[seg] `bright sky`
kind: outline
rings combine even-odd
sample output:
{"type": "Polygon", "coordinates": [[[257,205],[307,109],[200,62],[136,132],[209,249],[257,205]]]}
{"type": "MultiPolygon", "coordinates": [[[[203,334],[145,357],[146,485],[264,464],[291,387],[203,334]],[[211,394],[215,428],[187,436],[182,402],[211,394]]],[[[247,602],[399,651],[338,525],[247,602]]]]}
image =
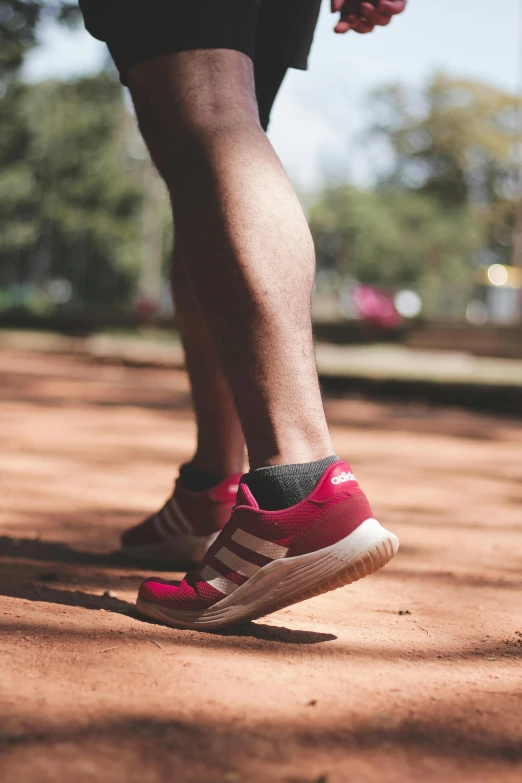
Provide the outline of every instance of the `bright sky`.
{"type": "MultiPolygon", "coordinates": [[[[407,11],[389,26],[362,37],[352,33],[339,37],[332,32],[333,18],[329,12],[329,0],[323,0],[322,14],[316,35],[308,72],[291,71],[286,79],[272,115],[271,138],[298,189],[308,191],[318,188],[326,173],[342,178],[348,176],[360,182],[370,181],[374,163],[366,158],[356,138],[364,121],[364,100],[371,88],[395,81],[418,84],[436,71],[489,82],[512,92],[519,88],[521,65],[518,49],[522,35],[522,0],[409,0],[407,11]]],[[[44,31],[42,47],[31,54],[26,67],[26,77],[33,80],[54,76],[68,76],[96,70],[106,58],[104,45],[90,38],[87,33],[49,27],[44,31]]]]}

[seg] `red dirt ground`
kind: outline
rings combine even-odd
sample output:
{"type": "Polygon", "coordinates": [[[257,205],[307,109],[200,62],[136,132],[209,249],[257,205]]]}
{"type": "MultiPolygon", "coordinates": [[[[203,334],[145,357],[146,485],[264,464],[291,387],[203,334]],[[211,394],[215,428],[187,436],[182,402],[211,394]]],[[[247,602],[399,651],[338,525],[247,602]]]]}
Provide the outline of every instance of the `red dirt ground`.
{"type": "Polygon", "coordinates": [[[326,402],[337,452],[350,461],[374,502],[375,515],[401,537],[401,553],[383,572],[361,582],[219,635],[168,629],[137,618],[132,607],[137,585],[149,572],[113,557],[120,531],[164,502],[177,465],[188,456],[195,437],[184,373],[137,369],[27,353],[3,352],[0,397],[0,624],[0,780],[4,783],[189,783],[318,783],[519,782],[522,778],[522,423],[446,409],[334,399],[326,402]]]}

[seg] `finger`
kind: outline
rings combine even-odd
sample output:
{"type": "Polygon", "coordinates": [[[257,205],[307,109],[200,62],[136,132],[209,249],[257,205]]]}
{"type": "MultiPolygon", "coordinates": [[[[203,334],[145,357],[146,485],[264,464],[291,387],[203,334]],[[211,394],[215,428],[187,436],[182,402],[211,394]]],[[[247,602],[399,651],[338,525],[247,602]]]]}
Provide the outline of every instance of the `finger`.
{"type": "Polygon", "coordinates": [[[347,20],[348,15],[354,12],[356,8],[356,4],[355,0],[331,0],[332,13],[340,13],[340,18],[333,30],[337,33],[343,34],[349,31],[350,26],[347,20]]]}
{"type": "Polygon", "coordinates": [[[367,2],[362,2],[360,8],[361,17],[362,15],[369,21],[374,23],[378,13],[377,9],[371,3],[367,2]]]}
{"type": "Polygon", "coordinates": [[[354,21],[350,21],[350,25],[351,29],[358,33],[363,34],[369,33],[373,31],[374,25],[370,22],[364,18],[359,17],[355,17],[354,21]]]}
{"type": "Polygon", "coordinates": [[[375,25],[384,26],[388,25],[391,20],[391,16],[384,14],[380,12],[371,4],[366,2],[361,4],[361,11],[364,17],[371,23],[375,25]]]}
{"type": "Polygon", "coordinates": [[[344,34],[348,32],[351,28],[350,23],[346,20],[340,20],[336,25],[334,28],[334,32],[340,34],[344,34]]]}
{"type": "Polygon", "coordinates": [[[360,10],[361,0],[343,0],[340,4],[339,10],[341,18],[346,19],[350,15],[355,15],[360,16],[360,10]]]}
{"type": "Polygon", "coordinates": [[[391,16],[398,14],[404,11],[406,4],[406,0],[379,0],[377,10],[381,13],[391,16]]]}
{"type": "Polygon", "coordinates": [[[360,5],[360,0],[331,0],[332,12],[340,12],[341,16],[345,17],[349,14],[358,12],[360,5]]]}

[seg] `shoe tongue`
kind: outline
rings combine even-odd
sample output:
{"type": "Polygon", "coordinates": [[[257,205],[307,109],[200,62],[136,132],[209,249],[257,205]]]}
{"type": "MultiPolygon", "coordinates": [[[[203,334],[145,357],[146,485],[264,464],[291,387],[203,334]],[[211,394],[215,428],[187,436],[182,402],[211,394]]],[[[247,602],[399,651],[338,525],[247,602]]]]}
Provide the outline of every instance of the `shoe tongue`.
{"type": "Polygon", "coordinates": [[[248,486],[242,481],[239,484],[236,500],[236,506],[248,506],[255,509],[259,509],[259,505],[253,496],[248,486]]]}

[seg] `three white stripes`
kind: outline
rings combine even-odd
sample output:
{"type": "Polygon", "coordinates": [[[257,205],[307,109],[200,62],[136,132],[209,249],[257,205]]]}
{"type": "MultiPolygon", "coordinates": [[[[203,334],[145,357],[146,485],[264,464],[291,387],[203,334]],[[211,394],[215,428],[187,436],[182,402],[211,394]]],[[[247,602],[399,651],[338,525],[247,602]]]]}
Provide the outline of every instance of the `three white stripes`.
{"type": "MultiPolygon", "coordinates": [[[[232,540],[254,553],[262,555],[273,560],[283,558],[289,549],[279,545],[259,538],[238,528],[232,536],[232,540]]],[[[253,576],[262,566],[250,562],[237,555],[226,547],[222,547],[213,556],[233,571],[240,575],[248,578],[253,576]]],[[[228,596],[240,586],[220,574],[207,564],[200,573],[200,578],[205,581],[215,589],[228,596]]]]}
{"type": "MultiPolygon", "coordinates": [[[[154,522],[158,531],[163,538],[170,538],[174,534],[193,534],[193,528],[174,498],[170,498],[162,509],[155,515],[154,522]]],[[[282,558],[287,554],[288,548],[269,541],[264,540],[238,528],[234,533],[231,538],[246,549],[273,560],[282,558]]],[[[237,555],[225,546],[215,553],[215,557],[233,572],[250,579],[262,566],[252,563],[237,555]]],[[[200,573],[200,578],[224,595],[228,595],[237,589],[239,585],[224,577],[207,564],[200,573]]]]}
{"type": "Polygon", "coordinates": [[[270,541],[266,541],[238,528],[232,536],[232,540],[246,548],[254,552],[272,559],[279,559],[286,555],[288,548],[281,546],[270,541]]]}
{"type": "Polygon", "coordinates": [[[193,533],[193,528],[176,501],[173,496],[155,516],[154,522],[157,530],[163,538],[171,538],[173,534],[189,534],[193,533]]]}
{"type": "Polygon", "coordinates": [[[241,575],[247,577],[251,577],[259,570],[259,566],[247,561],[233,553],[232,551],[225,547],[224,547],[216,553],[215,557],[232,570],[241,575]]]}

